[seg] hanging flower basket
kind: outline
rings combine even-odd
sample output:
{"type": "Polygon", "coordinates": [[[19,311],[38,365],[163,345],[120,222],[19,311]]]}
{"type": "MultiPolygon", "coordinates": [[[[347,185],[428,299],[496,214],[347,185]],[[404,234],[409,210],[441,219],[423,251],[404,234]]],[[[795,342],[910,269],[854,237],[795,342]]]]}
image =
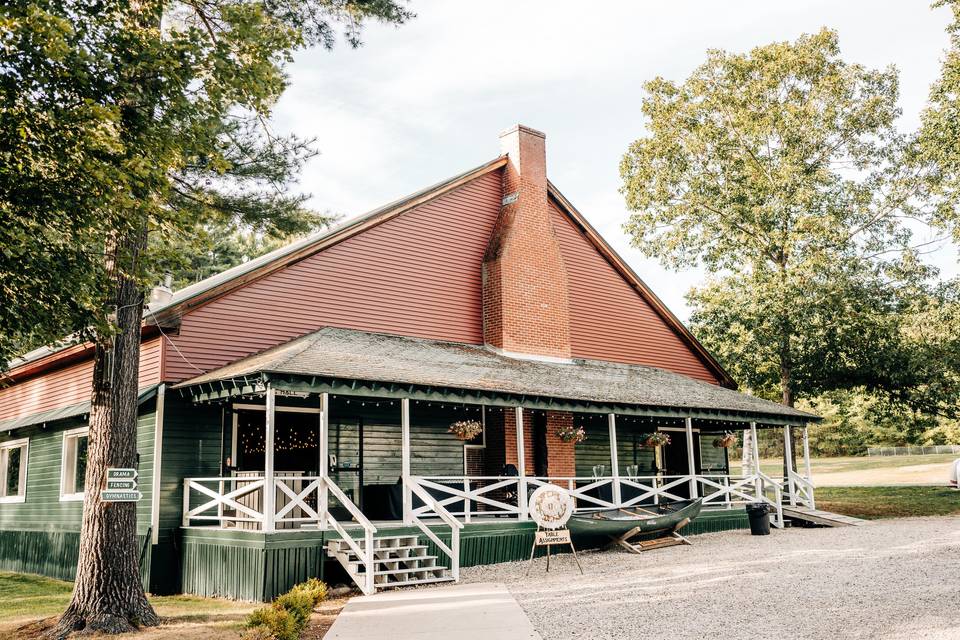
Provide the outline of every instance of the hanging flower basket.
{"type": "Polygon", "coordinates": [[[721,436],[718,437],[713,440],[713,446],[716,448],[729,448],[734,446],[737,442],[737,437],[735,433],[728,432],[721,436]]]}
{"type": "Polygon", "coordinates": [[[466,420],[453,423],[449,426],[448,431],[453,434],[459,439],[464,441],[468,441],[472,440],[481,434],[483,430],[483,426],[480,421],[472,420],[466,420]]]}
{"type": "Polygon", "coordinates": [[[565,425],[557,428],[556,435],[562,442],[577,444],[584,441],[587,437],[583,427],[576,427],[572,425],[565,425]]]}
{"type": "Polygon", "coordinates": [[[672,442],[669,435],[663,432],[656,432],[648,436],[644,442],[647,447],[654,447],[668,445],[672,442]]]}

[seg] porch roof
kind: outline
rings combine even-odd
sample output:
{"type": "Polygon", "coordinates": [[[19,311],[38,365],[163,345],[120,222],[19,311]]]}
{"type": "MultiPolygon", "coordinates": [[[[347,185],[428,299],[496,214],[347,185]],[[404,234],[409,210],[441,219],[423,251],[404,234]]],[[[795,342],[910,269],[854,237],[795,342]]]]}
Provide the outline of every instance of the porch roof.
{"type": "Polygon", "coordinates": [[[286,390],[352,392],[359,380],[369,393],[383,395],[422,395],[439,400],[488,402],[492,396],[510,396],[511,402],[576,410],[599,410],[598,405],[617,410],[645,408],[656,414],[670,408],[677,415],[706,415],[731,414],[743,419],[767,420],[779,423],[801,423],[820,420],[815,415],[654,367],[581,359],[565,361],[512,357],[482,346],[328,327],[176,385],[183,390],[191,388],[195,398],[209,400],[262,391],[267,380],[286,390]]]}

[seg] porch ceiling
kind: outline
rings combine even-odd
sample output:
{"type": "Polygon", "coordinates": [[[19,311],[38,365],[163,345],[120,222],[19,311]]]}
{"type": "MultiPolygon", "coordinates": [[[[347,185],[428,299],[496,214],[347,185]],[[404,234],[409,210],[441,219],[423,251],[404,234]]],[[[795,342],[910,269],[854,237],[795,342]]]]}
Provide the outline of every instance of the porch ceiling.
{"type": "Polygon", "coordinates": [[[404,396],[463,402],[536,405],[560,409],[718,418],[721,414],[733,419],[797,424],[820,419],[815,415],[656,368],[592,360],[551,361],[510,357],[483,346],[373,333],[328,327],[176,385],[201,401],[262,392],[267,379],[277,387],[294,391],[325,391],[386,396],[404,396]]]}

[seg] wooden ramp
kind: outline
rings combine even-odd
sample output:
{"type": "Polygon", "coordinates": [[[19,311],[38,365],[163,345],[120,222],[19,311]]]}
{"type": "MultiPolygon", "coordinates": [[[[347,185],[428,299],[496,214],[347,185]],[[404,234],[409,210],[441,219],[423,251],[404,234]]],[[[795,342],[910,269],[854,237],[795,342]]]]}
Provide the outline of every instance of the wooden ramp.
{"type": "Polygon", "coordinates": [[[850,526],[859,526],[867,523],[869,521],[853,517],[810,508],[802,506],[791,506],[783,505],[782,510],[784,517],[807,522],[817,525],[833,527],[850,526]]]}

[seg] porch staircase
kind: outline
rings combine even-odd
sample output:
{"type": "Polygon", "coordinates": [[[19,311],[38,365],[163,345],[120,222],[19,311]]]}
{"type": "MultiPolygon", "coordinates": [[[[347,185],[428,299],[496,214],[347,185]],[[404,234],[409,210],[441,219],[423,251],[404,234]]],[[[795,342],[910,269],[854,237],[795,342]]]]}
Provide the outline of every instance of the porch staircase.
{"type": "MultiPolygon", "coordinates": [[[[374,589],[378,590],[454,581],[454,578],[448,568],[437,564],[437,556],[429,554],[427,545],[420,544],[418,537],[414,535],[399,536],[373,537],[373,546],[375,559],[374,582],[374,589]]],[[[329,540],[327,546],[327,556],[337,559],[357,585],[363,585],[366,577],[364,562],[345,540],[329,540]]],[[[359,546],[365,551],[364,540],[359,539],[359,546]]]]}

